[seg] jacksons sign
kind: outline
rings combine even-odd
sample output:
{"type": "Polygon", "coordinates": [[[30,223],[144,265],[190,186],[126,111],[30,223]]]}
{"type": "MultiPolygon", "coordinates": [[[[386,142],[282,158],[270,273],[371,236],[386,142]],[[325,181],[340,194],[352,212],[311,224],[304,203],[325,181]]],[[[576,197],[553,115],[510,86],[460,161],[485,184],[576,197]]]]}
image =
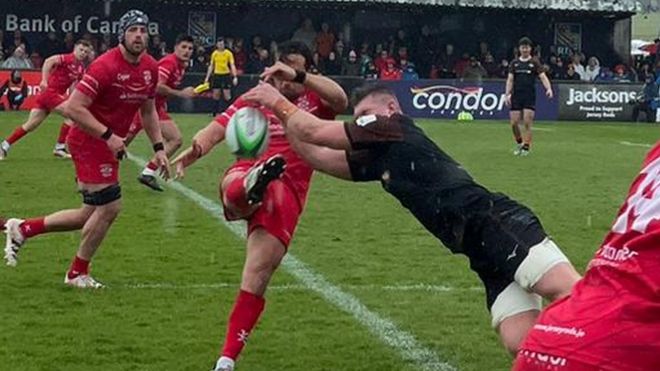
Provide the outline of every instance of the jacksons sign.
{"type": "MultiPolygon", "coordinates": [[[[6,14],[4,21],[4,30],[10,32],[18,30],[25,32],[37,33],[64,32],[100,34],[117,34],[119,29],[119,22],[109,20],[93,15],[90,16],[76,15],[70,18],[59,19],[46,14],[42,16],[28,18],[19,16],[15,14],[6,14]]],[[[149,34],[159,34],[159,24],[156,22],[149,22],[148,29],[149,34]]]]}

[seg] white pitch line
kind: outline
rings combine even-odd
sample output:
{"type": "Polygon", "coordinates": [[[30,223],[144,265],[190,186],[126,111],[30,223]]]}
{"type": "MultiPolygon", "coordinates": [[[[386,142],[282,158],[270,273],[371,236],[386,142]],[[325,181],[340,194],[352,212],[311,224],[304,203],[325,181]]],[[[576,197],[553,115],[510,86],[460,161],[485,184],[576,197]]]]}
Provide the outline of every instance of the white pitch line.
{"type": "MultiPolygon", "coordinates": [[[[393,321],[369,309],[354,296],[346,292],[326,279],[322,274],[316,272],[289,252],[283,260],[282,265],[286,271],[296,278],[304,286],[322,296],[327,301],[352,316],[383,342],[397,351],[404,360],[415,364],[420,370],[429,371],[454,371],[456,368],[440,359],[438,355],[431,349],[423,345],[409,332],[399,329],[393,321]]],[[[191,200],[221,222],[233,233],[241,238],[245,239],[246,231],[244,223],[238,222],[227,222],[222,216],[224,211],[220,205],[177,181],[168,182],[168,186],[191,200]]],[[[142,159],[129,153],[128,158],[140,166],[144,166],[146,162],[142,159]]]]}
{"type": "MultiPolygon", "coordinates": [[[[390,285],[375,285],[371,284],[361,285],[342,285],[343,288],[358,291],[379,291],[422,292],[441,293],[454,292],[483,291],[483,287],[478,286],[464,287],[457,287],[442,285],[426,284],[421,283],[406,285],[402,284],[390,285]]],[[[153,282],[149,283],[136,283],[114,286],[115,287],[130,289],[146,289],[169,290],[199,290],[238,289],[239,283],[198,283],[182,284],[162,282],[153,282]]],[[[268,291],[285,291],[308,290],[307,286],[299,284],[283,284],[279,285],[268,285],[268,291]]]]}
{"type": "Polygon", "coordinates": [[[639,147],[650,148],[653,146],[651,144],[643,143],[637,143],[625,141],[620,141],[619,143],[622,145],[639,147]]]}
{"type": "Polygon", "coordinates": [[[531,130],[536,131],[553,132],[557,131],[556,130],[556,129],[549,128],[545,128],[535,127],[531,130]]]}

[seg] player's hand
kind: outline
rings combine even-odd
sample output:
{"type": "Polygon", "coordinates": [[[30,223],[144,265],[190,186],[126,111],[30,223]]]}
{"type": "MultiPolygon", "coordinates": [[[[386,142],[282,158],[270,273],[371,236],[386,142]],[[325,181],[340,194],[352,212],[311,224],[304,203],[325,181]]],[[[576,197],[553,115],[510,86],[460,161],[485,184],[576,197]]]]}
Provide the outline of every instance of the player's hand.
{"type": "Polygon", "coordinates": [[[553,99],[554,94],[553,93],[552,89],[547,89],[546,91],[546,95],[548,99],[553,99]]]}
{"type": "Polygon", "coordinates": [[[126,149],[124,139],[114,134],[112,134],[110,138],[105,142],[114,155],[118,160],[122,160],[126,155],[126,149]]]}
{"type": "Polygon", "coordinates": [[[191,147],[181,152],[170,164],[174,166],[175,170],[174,179],[180,179],[184,178],[185,174],[185,170],[187,166],[188,166],[202,155],[202,150],[198,143],[193,139],[191,147]]]}
{"type": "Polygon", "coordinates": [[[170,180],[170,164],[166,154],[164,150],[161,150],[156,152],[154,157],[156,164],[158,167],[160,176],[165,180],[170,180]]]}
{"type": "Polygon", "coordinates": [[[237,86],[238,84],[238,77],[236,76],[234,76],[232,80],[232,82],[233,86],[237,86]]]}
{"type": "Polygon", "coordinates": [[[273,108],[277,102],[283,97],[279,91],[274,87],[271,84],[260,81],[258,85],[243,95],[243,99],[249,102],[254,102],[270,108],[273,108]]]}
{"type": "Polygon", "coordinates": [[[291,81],[295,79],[296,75],[296,70],[289,66],[279,61],[272,66],[265,68],[264,72],[260,76],[261,80],[268,81],[274,77],[287,81],[291,81]]]}
{"type": "Polygon", "coordinates": [[[41,91],[45,91],[47,89],[48,85],[48,84],[47,80],[43,80],[41,81],[39,86],[40,86],[41,91]]]}
{"type": "Polygon", "coordinates": [[[511,105],[511,94],[507,94],[505,97],[505,104],[510,107],[511,105]]]}
{"type": "Polygon", "coordinates": [[[183,98],[193,98],[197,95],[195,92],[195,88],[193,87],[187,87],[181,90],[181,94],[183,98]]]}

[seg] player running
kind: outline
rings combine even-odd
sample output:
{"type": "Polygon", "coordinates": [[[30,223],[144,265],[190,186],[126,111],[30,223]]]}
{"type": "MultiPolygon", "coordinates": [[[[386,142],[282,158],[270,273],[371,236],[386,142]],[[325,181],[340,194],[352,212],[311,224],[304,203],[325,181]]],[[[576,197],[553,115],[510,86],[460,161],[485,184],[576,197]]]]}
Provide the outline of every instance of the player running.
{"type": "MultiPolygon", "coordinates": [[[[265,303],[264,295],[269,281],[285,255],[306,202],[313,169],[300,158],[290,146],[280,122],[269,109],[257,107],[268,118],[270,139],[267,151],[257,160],[239,160],[227,170],[221,184],[221,198],[224,205],[226,218],[232,220],[242,218],[248,221],[247,253],[239,293],[229,318],[224,346],[215,367],[215,371],[231,371],[249,336],[264,309],[265,303]]],[[[333,119],[336,112],[343,112],[347,106],[347,98],[342,88],[336,83],[328,78],[303,72],[311,66],[312,56],[308,48],[300,42],[289,42],[279,46],[282,61],[267,69],[264,76],[286,74],[289,81],[277,81],[280,91],[302,109],[324,119],[333,119]]],[[[192,146],[174,160],[179,178],[183,175],[184,169],[206,154],[216,145],[224,139],[226,126],[234,113],[241,107],[252,106],[240,97],[210,124],[195,135],[192,146]]]]}
{"type": "Polygon", "coordinates": [[[206,77],[205,78],[205,83],[210,83],[212,87],[212,95],[214,102],[213,114],[214,116],[219,112],[223,112],[228,107],[231,100],[231,88],[238,85],[238,74],[235,65],[234,57],[232,52],[225,48],[225,43],[223,38],[218,38],[216,44],[216,48],[212,53],[206,77]]]}
{"type": "Polygon", "coordinates": [[[391,194],[419,220],[421,224],[453,252],[467,255],[472,269],[479,275],[486,288],[487,306],[492,315],[492,325],[497,329],[504,344],[510,352],[515,353],[520,343],[538,315],[541,308],[541,296],[553,300],[567,295],[579,276],[566,257],[548,236],[534,213],[526,207],[502,194],[491,192],[475,182],[467,172],[449,156],[436,146],[410,118],[402,114],[398,100],[388,88],[378,85],[367,87],[356,95],[354,124],[319,119],[299,109],[269,84],[262,83],[244,95],[244,99],[267,106],[280,118],[297,152],[315,168],[336,177],[357,182],[368,181],[380,181],[385,191],[391,194]]]}
{"type": "Polygon", "coordinates": [[[121,210],[121,190],[118,177],[119,161],[124,155],[125,148],[123,138],[127,134],[132,118],[139,109],[142,113],[145,130],[154,145],[157,163],[167,172],[168,162],[163,145],[154,102],[158,71],[157,62],[145,52],[148,39],[147,29],[148,17],[140,10],[130,10],[119,19],[120,45],[108,51],[93,62],[70,97],[64,113],[76,122],[67,139],[75,167],[78,186],[84,202],[80,208],[60,211],[48,216],[25,220],[10,218],[5,223],[7,237],[4,258],[9,266],[17,265],[17,254],[27,239],[46,232],[81,230],[81,244],[64,280],[65,284],[81,288],[98,288],[104,286],[89,275],[89,263],[121,210]]]}
{"type": "MultiPolygon", "coordinates": [[[[157,93],[155,101],[160,126],[165,144],[165,152],[168,157],[173,155],[180,147],[182,143],[181,134],[179,129],[174,121],[167,112],[167,99],[171,96],[187,99],[197,96],[193,87],[179,88],[192,55],[194,39],[188,35],[179,35],[176,40],[174,52],[165,56],[158,61],[158,78],[157,93]]],[[[163,191],[156,178],[156,173],[158,165],[154,156],[146,165],[138,179],[139,182],[156,191],[163,191]]],[[[135,137],[142,129],[141,113],[136,113],[125,141],[127,147],[135,137]]]]}
{"type": "Polygon", "coordinates": [[[506,101],[510,108],[510,120],[514,137],[517,144],[514,155],[526,156],[530,153],[532,138],[532,126],[535,114],[536,94],[535,82],[538,75],[546,91],[546,95],[548,99],[553,99],[553,94],[552,87],[548,78],[538,60],[532,57],[532,41],[526,37],[522,37],[519,42],[519,50],[520,56],[510,63],[508,77],[506,83],[506,101]],[[524,125],[524,129],[521,134],[520,124],[521,118],[524,125]]]}
{"type": "Polygon", "coordinates": [[[544,310],[522,345],[514,367],[515,371],[641,371],[660,370],[660,192],[660,142],[658,142],[644,160],[641,171],[632,184],[627,198],[620,209],[611,229],[590,263],[583,279],[576,284],[569,296],[551,305],[544,310]]]}
{"type": "MultiPolygon", "coordinates": [[[[89,41],[82,39],[76,42],[73,53],[54,55],[46,59],[42,68],[42,80],[40,84],[41,92],[36,98],[37,107],[31,110],[27,121],[16,129],[9,137],[0,143],[0,160],[5,159],[12,145],[18,141],[28,133],[34,131],[48,116],[51,112],[55,111],[66,117],[64,113],[65,103],[68,97],[68,89],[82,78],[85,68],[84,63],[92,51],[92,46],[89,41]]],[[[55,156],[63,158],[70,158],[65,143],[71,122],[65,121],[61,126],[59,136],[53,152],[55,156]]]]}

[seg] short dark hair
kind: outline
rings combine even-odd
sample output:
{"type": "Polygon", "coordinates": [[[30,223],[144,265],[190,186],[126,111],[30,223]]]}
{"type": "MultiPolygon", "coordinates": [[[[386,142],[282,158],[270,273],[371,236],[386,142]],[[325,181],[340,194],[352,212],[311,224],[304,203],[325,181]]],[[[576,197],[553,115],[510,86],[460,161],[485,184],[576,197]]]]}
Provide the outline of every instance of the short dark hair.
{"type": "Polygon", "coordinates": [[[532,40],[528,37],[523,37],[519,40],[518,45],[518,46],[522,46],[524,45],[529,46],[533,46],[533,44],[532,40]]]}
{"type": "Polygon", "coordinates": [[[305,59],[305,66],[308,71],[314,64],[312,55],[311,51],[307,45],[301,42],[297,41],[286,41],[278,45],[278,50],[280,53],[280,61],[285,62],[288,56],[294,54],[302,55],[305,59]]]}
{"type": "Polygon", "coordinates": [[[216,39],[216,43],[218,42],[222,42],[226,41],[224,39],[224,37],[219,37],[216,39]]]}
{"type": "Polygon", "coordinates": [[[180,34],[176,37],[175,41],[175,45],[177,45],[182,42],[187,42],[194,43],[194,38],[191,36],[187,34],[180,34]]]}
{"type": "Polygon", "coordinates": [[[388,87],[381,83],[368,83],[354,89],[351,100],[353,107],[357,106],[360,102],[369,96],[374,95],[384,95],[391,96],[396,98],[396,94],[388,87]]]}
{"type": "Polygon", "coordinates": [[[80,39],[74,44],[77,45],[82,45],[91,49],[93,49],[93,45],[92,44],[89,40],[85,39],[80,39]]]}

